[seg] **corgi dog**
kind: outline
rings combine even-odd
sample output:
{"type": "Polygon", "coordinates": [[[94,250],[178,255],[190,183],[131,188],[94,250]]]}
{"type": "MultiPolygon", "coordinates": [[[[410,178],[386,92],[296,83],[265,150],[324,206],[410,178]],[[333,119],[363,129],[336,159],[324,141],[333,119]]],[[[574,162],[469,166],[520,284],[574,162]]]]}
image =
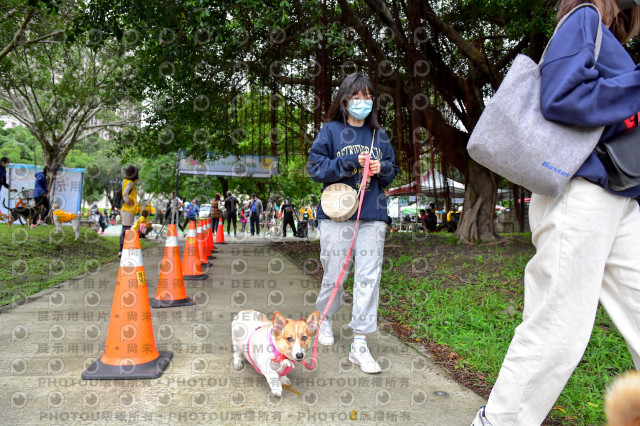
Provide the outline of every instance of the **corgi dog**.
{"type": "Polygon", "coordinates": [[[234,369],[239,370],[243,368],[245,359],[252,365],[257,372],[265,376],[273,395],[279,398],[282,394],[282,385],[291,385],[287,375],[293,368],[296,362],[301,362],[305,357],[305,352],[311,342],[318,328],[321,316],[320,312],[316,311],[309,315],[306,320],[294,320],[285,318],[282,314],[276,311],[270,321],[266,315],[253,310],[245,310],[238,313],[234,318],[232,324],[233,363],[234,369]]]}
{"type": "Polygon", "coordinates": [[[605,400],[605,412],[609,426],[640,426],[640,372],[634,371],[630,371],[614,380],[608,389],[605,400]]]}

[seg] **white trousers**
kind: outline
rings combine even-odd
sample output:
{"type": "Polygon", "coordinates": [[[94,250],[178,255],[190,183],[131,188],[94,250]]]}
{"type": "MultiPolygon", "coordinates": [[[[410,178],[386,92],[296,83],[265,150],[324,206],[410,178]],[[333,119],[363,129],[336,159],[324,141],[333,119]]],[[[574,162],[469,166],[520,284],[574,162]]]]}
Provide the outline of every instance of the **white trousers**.
{"type": "Polygon", "coordinates": [[[640,369],[640,213],[638,204],[635,200],[612,195],[600,187],[581,178],[572,179],[561,195],[554,198],[533,194],[529,211],[533,242],[537,252],[526,266],[524,283],[525,287],[523,322],[517,327],[484,413],[494,426],[513,425],[540,425],[552,407],[582,357],[590,338],[599,300],[625,339],[634,361],[636,369],[640,369]]]}
{"type": "MultiPolygon", "coordinates": [[[[358,226],[357,236],[354,244],[352,256],[334,300],[327,313],[327,317],[331,318],[344,305],[344,284],[355,258],[352,314],[349,326],[355,334],[371,334],[377,330],[377,318],[380,281],[384,248],[386,223],[382,221],[361,221],[358,226]]],[[[322,219],[320,226],[320,238],[321,252],[320,257],[324,272],[321,289],[316,302],[317,309],[323,313],[345,261],[353,236],[355,228],[355,220],[340,222],[322,219]]]]}

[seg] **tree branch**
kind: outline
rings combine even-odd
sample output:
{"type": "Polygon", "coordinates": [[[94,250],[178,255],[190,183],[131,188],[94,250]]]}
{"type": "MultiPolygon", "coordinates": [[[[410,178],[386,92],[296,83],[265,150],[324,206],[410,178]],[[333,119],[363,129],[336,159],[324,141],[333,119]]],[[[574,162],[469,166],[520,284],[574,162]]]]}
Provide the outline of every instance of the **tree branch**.
{"type": "Polygon", "coordinates": [[[0,21],[0,22],[4,22],[11,18],[18,10],[17,8],[13,8],[8,11],[0,21]]]}
{"type": "Polygon", "coordinates": [[[424,3],[425,16],[432,25],[436,29],[455,45],[462,54],[469,59],[476,68],[483,74],[487,76],[489,82],[496,90],[500,82],[500,78],[499,74],[491,64],[485,54],[480,50],[476,48],[462,37],[454,28],[439,18],[428,1],[424,3]]]}
{"type": "Polygon", "coordinates": [[[42,41],[55,36],[63,33],[67,31],[65,30],[57,30],[47,35],[42,36],[35,39],[28,40],[25,42],[19,42],[17,46],[18,47],[26,46],[38,43],[42,41]]]}
{"type": "Polygon", "coordinates": [[[35,11],[34,9],[29,9],[29,10],[17,32],[15,34],[12,40],[0,53],[0,60],[5,57],[8,53],[16,47],[20,38],[24,32],[28,24],[31,20],[35,11]]]}
{"type": "Polygon", "coordinates": [[[517,55],[523,51],[523,49],[529,45],[529,37],[527,36],[521,40],[518,44],[508,51],[495,63],[495,67],[497,70],[501,70],[509,64],[517,55]]]}

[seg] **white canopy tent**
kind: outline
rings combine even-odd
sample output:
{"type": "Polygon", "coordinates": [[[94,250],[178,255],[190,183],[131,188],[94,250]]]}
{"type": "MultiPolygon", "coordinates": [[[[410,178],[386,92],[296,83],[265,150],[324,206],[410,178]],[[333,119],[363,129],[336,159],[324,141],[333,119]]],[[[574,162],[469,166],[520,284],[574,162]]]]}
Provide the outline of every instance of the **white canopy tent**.
{"type": "MultiPolygon", "coordinates": [[[[420,191],[423,195],[434,198],[437,197],[444,197],[448,189],[451,198],[464,198],[465,188],[463,184],[446,177],[436,170],[428,170],[424,175],[420,177],[420,191]]],[[[416,181],[402,186],[390,189],[385,192],[385,196],[404,195],[412,195],[417,194],[418,190],[416,181]]]]}

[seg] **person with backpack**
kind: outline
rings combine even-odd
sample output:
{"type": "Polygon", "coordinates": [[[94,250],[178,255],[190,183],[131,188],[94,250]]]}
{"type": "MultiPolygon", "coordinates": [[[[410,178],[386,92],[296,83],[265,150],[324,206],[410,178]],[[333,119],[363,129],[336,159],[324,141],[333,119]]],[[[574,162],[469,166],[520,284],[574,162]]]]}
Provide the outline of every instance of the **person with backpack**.
{"type": "Polygon", "coordinates": [[[226,193],[227,197],[224,202],[226,212],[227,226],[227,234],[230,235],[230,228],[231,222],[233,222],[234,236],[236,236],[237,216],[237,210],[239,202],[237,198],[229,191],[226,193]]]}
{"type": "Polygon", "coordinates": [[[139,176],[138,177],[139,170],[137,166],[131,165],[125,169],[125,178],[122,185],[122,198],[123,202],[121,208],[122,231],[120,237],[120,245],[119,258],[121,255],[126,231],[130,229],[133,226],[138,205],[137,189],[136,186],[139,176]]]}
{"type": "Polygon", "coordinates": [[[287,225],[288,225],[292,228],[294,237],[296,234],[296,228],[294,220],[294,206],[290,202],[289,198],[286,198],[284,204],[282,204],[281,209],[283,217],[283,221],[282,230],[283,237],[286,237],[287,225]]]}

